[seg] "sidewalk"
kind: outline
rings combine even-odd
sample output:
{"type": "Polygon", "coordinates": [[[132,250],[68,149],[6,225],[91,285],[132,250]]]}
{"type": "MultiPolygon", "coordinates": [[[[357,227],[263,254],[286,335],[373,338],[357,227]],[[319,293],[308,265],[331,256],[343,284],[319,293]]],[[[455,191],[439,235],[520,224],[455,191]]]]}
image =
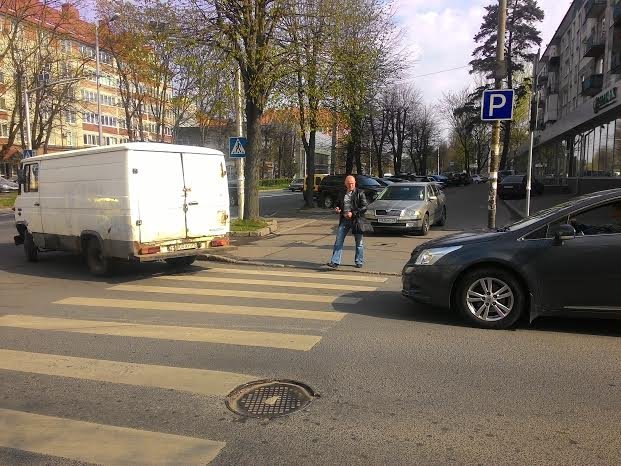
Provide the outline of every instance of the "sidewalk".
{"type": "MultiPolygon", "coordinates": [[[[541,210],[549,208],[567,201],[573,198],[575,195],[568,193],[564,193],[560,194],[555,194],[536,196],[531,197],[530,214],[536,213],[541,210]]],[[[519,199],[517,200],[502,200],[506,207],[513,213],[521,218],[525,217],[526,199],[519,199]]]]}
{"type": "MultiPolygon", "coordinates": [[[[311,218],[300,218],[278,219],[278,231],[274,234],[254,241],[243,238],[235,239],[233,244],[237,248],[220,256],[206,256],[211,260],[234,261],[269,264],[278,267],[290,267],[314,269],[327,268],[325,264],[329,261],[334,243],[337,224],[336,216],[326,216],[323,209],[324,216],[315,215],[311,218]]],[[[364,239],[365,249],[365,266],[361,269],[354,268],[354,238],[350,235],[346,238],[342,264],[339,271],[382,274],[400,276],[402,268],[408,259],[412,250],[420,244],[435,238],[455,232],[432,228],[428,236],[424,237],[419,236],[394,234],[366,235],[364,239]]]]}

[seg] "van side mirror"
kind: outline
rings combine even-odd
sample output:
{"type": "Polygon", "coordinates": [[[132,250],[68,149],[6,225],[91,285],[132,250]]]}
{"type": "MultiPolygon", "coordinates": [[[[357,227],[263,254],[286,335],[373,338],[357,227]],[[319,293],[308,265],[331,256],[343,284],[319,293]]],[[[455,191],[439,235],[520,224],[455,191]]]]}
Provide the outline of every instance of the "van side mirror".
{"type": "Polygon", "coordinates": [[[562,244],[563,241],[571,240],[575,238],[576,234],[576,230],[572,225],[566,224],[561,224],[556,227],[554,233],[555,242],[558,244],[562,244]]]}

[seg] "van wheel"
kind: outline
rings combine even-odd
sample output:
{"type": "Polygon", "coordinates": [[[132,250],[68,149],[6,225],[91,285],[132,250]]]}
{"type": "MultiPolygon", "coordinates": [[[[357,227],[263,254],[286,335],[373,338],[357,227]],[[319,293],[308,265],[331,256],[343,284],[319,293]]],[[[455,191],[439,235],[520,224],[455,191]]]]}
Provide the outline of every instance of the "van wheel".
{"type": "Polygon", "coordinates": [[[189,266],[195,262],[196,258],[196,256],[187,256],[185,257],[179,257],[167,259],[165,260],[168,265],[172,267],[185,267],[189,266]]]}
{"type": "Polygon", "coordinates": [[[27,230],[24,238],[24,251],[28,262],[34,262],[38,261],[38,254],[39,250],[37,246],[35,245],[33,237],[27,230]]]}
{"type": "Polygon", "coordinates": [[[96,276],[104,276],[108,274],[110,269],[110,264],[108,258],[104,256],[103,250],[99,240],[96,238],[90,238],[87,243],[86,250],[86,261],[90,272],[96,276]]]}

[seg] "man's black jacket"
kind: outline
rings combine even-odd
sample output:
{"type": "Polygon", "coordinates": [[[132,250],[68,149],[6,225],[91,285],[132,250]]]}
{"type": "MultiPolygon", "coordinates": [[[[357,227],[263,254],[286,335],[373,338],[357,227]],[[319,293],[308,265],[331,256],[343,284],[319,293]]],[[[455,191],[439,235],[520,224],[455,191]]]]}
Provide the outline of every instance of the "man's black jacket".
{"type": "MultiPolygon", "coordinates": [[[[362,218],[367,209],[368,203],[365,195],[363,191],[356,188],[353,193],[352,198],[352,210],[353,218],[362,218]]],[[[342,190],[339,195],[336,206],[341,209],[341,220],[343,219],[344,203],[344,197],[347,191],[342,190]]]]}

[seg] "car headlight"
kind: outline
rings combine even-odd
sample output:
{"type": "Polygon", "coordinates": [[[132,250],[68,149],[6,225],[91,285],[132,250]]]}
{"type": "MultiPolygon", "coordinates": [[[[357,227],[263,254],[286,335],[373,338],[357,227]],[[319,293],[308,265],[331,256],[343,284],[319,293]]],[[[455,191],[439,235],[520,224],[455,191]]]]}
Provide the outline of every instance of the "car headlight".
{"type": "Polygon", "coordinates": [[[462,245],[457,246],[438,248],[426,249],[421,252],[418,256],[415,263],[417,265],[433,265],[440,259],[446,255],[450,253],[460,249],[462,245]]]}
{"type": "Polygon", "coordinates": [[[416,219],[420,219],[420,213],[417,209],[413,208],[407,208],[409,209],[405,209],[402,213],[402,216],[409,218],[416,219]]]}

